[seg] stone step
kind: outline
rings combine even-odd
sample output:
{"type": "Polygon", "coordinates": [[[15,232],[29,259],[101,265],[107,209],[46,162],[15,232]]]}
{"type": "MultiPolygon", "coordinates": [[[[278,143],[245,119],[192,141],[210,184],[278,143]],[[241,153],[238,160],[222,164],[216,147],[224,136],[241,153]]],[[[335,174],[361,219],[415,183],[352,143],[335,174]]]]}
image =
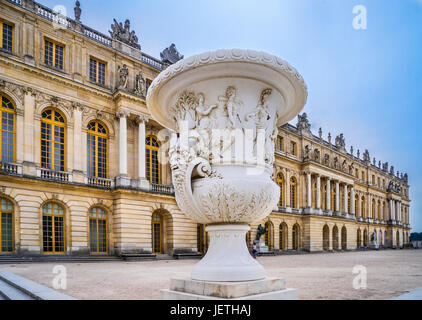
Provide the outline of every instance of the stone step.
{"type": "Polygon", "coordinates": [[[0,295],[3,299],[4,300],[35,300],[35,299],[28,295],[17,288],[1,280],[0,281],[0,295]]]}
{"type": "Polygon", "coordinates": [[[6,299],[10,300],[77,300],[70,296],[69,296],[45,286],[39,284],[35,282],[10,272],[0,269],[0,291],[6,299]],[[24,295],[26,298],[24,299],[24,295]]]}

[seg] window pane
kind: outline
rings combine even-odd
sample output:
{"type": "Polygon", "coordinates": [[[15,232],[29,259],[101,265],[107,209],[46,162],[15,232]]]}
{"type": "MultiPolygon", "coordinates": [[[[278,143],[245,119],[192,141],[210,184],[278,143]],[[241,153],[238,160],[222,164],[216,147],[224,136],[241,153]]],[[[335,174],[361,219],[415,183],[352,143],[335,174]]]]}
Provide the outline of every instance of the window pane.
{"type": "Polygon", "coordinates": [[[2,48],[9,51],[12,51],[13,43],[12,44],[13,38],[13,27],[9,25],[2,23],[3,27],[2,42],[2,48]]]}

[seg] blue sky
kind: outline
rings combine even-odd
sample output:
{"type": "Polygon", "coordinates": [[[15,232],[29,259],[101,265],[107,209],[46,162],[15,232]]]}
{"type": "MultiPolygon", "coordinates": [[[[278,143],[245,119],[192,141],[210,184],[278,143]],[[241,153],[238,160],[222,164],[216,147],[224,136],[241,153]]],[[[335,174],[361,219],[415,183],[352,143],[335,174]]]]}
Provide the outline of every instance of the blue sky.
{"type": "MultiPolygon", "coordinates": [[[[83,23],[107,35],[114,17],[119,21],[129,18],[144,52],[159,58],[159,53],[173,42],[182,54],[188,56],[208,50],[237,47],[261,50],[277,55],[290,62],[303,76],[308,85],[309,97],[304,111],[308,113],[314,134],[322,126],[324,138],[330,132],[333,137],[344,132],[348,151],[352,144],[355,150],[369,150],[370,156],[394,166],[396,171],[409,173],[411,205],[411,224],[414,231],[422,232],[422,172],[420,163],[422,156],[422,110],[420,106],[422,99],[422,0],[202,0],[131,0],[80,0],[83,23]],[[365,5],[367,9],[367,30],[355,30],[351,23],[355,16],[352,11],[355,5],[365,5]]],[[[73,18],[74,0],[37,0],[50,8],[61,4],[67,8],[69,16],[73,18]]]]}

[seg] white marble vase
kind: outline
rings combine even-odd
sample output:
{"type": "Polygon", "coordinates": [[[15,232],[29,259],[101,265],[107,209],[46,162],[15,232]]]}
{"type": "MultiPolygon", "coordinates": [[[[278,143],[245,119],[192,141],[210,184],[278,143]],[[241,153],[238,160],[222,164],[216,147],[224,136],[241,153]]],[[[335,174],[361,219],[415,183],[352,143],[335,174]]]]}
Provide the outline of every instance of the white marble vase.
{"type": "Polygon", "coordinates": [[[279,127],[295,117],[303,108],[307,98],[307,90],[304,80],[297,71],[284,60],[270,54],[249,50],[233,49],[207,52],[184,59],[167,68],[152,82],[147,95],[147,106],[154,119],[174,132],[170,144],[169,156],[177,203],[182,211],[190,218],[199,223],[207,224],[206,230],[210,235],[210,244],[206,256],[193,268],[191,276],[193,280],[210,281],[245,281],[265,279],[264,268],[249,254],[245,239],[246,234],[250,229],[249,224],[264,219],[276,207],[280,194],[279,187],[272,181],[275,143],[279,127]]]}

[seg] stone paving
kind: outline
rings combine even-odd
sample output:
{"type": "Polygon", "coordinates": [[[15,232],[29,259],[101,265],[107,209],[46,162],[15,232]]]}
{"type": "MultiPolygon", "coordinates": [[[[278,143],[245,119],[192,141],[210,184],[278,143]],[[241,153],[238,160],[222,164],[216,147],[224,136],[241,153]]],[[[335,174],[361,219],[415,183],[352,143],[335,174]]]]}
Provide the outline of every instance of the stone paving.
{"type": "MultiPolygon", "coordinates": [[[[281,277],[287,279],[287,287],[298,289],[298,299],[389,299],[400,296],[414,290],[422,288],[422,250],[407,249],[409,250],[390,250],[289,255],[258,257],[259,262],[264,266],[269,277],[281,277]],[[358,290],[353,288],[353,280],[363,273],[353,274],[354,266],[365,266],[367,273],[367,288],[358,290]]],[[[63,263],[67,271],[67,289],[61,292],[79,299],[160,299],[160,289],[169,288],[169,278],[174,277],[185,277],[189,276],[191,268],[199,260],[162,260],[160,261],[127,262],[75,263],[63,263]]],[[[0,268],[17,274],[44,285],[51,287],[55,276],[53,269],[56,263],[32,263],[27,264],[2,265],[0,268]]]]}

